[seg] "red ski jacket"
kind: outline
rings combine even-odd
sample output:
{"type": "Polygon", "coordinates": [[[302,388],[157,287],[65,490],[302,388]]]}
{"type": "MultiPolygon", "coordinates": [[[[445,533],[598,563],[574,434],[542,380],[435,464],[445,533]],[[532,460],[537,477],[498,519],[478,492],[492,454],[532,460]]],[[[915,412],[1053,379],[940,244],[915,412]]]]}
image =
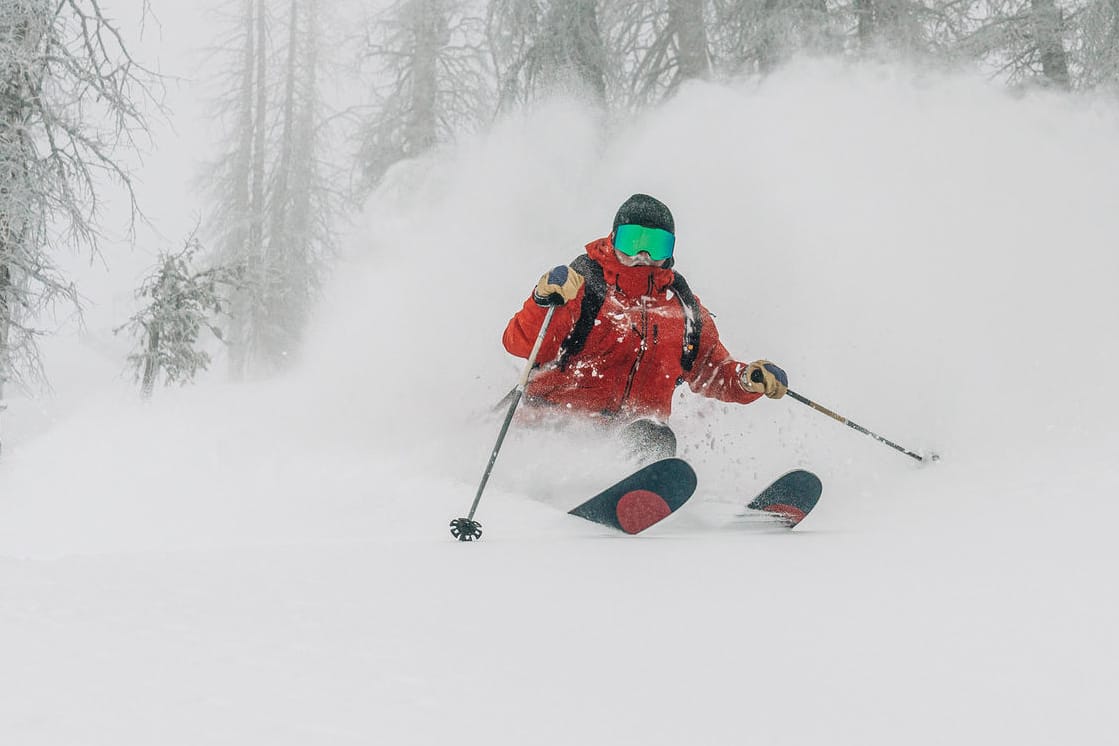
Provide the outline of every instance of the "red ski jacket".
{"type": "MultiPolygon", "coordinates": [[[[745,391],[738,376],[747,365],[733,359],[721,342],[711,315],[691,294],[682,278],[670,268],[624,266],[617,261],[610,238],[602,238],[586,246],[587,255],[572,264],[588,278],[576,298],[556,309],[536,361],[541,364],[526,389],[526,403],[542,406],[557,406],[577,413],[629,420],[645,417],[668,420],[675,386],[686,382],[695,393],[728,402],[750,403],[762,395],[745,391]],[[583,311],[598,304],[585,297],[590,293],[601,297],[601,305],[592,323],[578,324],[583,311]],[[595,266],[589,259],[601,266],[602,278],[597,280],[595,266]]],[[[504,331],[503,344],[509,353],[526,359],[530,353],[547,311],[530,296],[504,331]]]]}

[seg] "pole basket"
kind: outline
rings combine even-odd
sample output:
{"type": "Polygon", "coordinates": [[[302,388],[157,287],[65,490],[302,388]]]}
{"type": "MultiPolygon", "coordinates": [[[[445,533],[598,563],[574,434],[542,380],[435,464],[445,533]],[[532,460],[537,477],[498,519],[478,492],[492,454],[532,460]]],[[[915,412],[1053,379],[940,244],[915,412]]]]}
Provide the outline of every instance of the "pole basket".
{"type": "Polygon", "coordinates": [[[482,534],[481,524],[478,522],[469,518],[456,518],[449,523],[452,536],[460,541],[473,541],[480,538],[482,534]]]}

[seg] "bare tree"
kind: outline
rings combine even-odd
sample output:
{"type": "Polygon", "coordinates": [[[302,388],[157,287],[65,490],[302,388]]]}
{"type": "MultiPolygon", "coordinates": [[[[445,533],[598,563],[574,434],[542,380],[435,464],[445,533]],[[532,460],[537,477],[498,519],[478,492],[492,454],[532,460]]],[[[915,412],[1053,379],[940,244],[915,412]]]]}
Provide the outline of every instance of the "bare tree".
{"type": "Polygon", "coordinates": [[[847,10],[854,15],[858,51],[863,54],[879,54],[902,55],[910,58],[924,56],[929,48],[930,17],[937,13],[936,9],[916,0],[854,0],[847,10]]]}
{"type": "Polygon", "coordinates": [[[143,104],[157,104],[158,78],[134,61],[116,25],[104,13],[96,0],[0,0],[0,207],[0,403],[7,382],[42,375],[35,320],[39,313],[60,301],[80,309],[77,291],[58,269],[52,258],[59,249],[81,247],[96,255],[99,249],[98,225],[102,191],[112,180],[124,186],[134,219],[139,215],[130,172],[118,157],[120,150],[134,148],[136,136],[148,133],[143,104]]]}
{"type": "Polygon", "coordinates": [[[362,187],[375,186],[395,162],[423,154],[434,146],[451,141],[458,131],[474,127],[492,113],[492,82],[484,50],[484,25],[469,4],[456,0],[400,0],[370,19],[360,53],[362,67],[372,84],[373,105],[359,123],[361,145],[358,158],[362,172],[362,187]]]}
{"type": "Polygon", "coordinates": [[[1069,68],[1079,71],[1078,82],[1081,87],[1087,88],[1108,87],[1112,89],[1119,88],[1119,0],[1090,0],[1065,19],[1071,38],[1068,46],[1069,68]]]}
{"type": "Polygon", "coordinates": [[[724,73],[767,73],[796,54],[839,54],[843,53],[846,20],[842,18],[842,7],[828,4],[825,0],[714,0],[712,44],[720,71],[724,73]]]}
{"type": "Polygon", "coordinates": [[[337,191],[330,186],[323,160],[323,104],[320,94],[322,32],[318,0],[290,0],[283,95],[279,102],[280,138],[276,146],[277,160],[271,175],[267,206],[269,222],[265,255],[268,268],[262,306],[267,314],[267,325],[261,328],[261,351],[272,368],[281,367],[297,346],[319,292],[322,279],[334,250],[333,218],[338,212],[337,191]]]}
{"type": "Polygon", "coordinates": [[[324,38],[318,0],[286,0],[286,13],[264,0],[241,0],[230,18],[231,33],[221,50],[234,59],[233,74],[221,81],[225,90],[215,106],[218,114],[232,124],[233,134],[227,151],[213,169],[212,192],[216,207],[210,224],[220,263],[243,265],[245,277],[232,298],[232,320],[229,338],[231,374],[236,378],[252,373],[269,373],[287,365],[300,339],[333,247],[332,218],[337,211],[337,193],[328,183],[323,127],[326,118],[320,92],[324,38]]]}
{"type": "Polygon", "coordinates": [[[263,129],[258,110],[258,86],[262,88],[259,97],[266,97],[267,93],[263,86],[263,74],[266,68],[257,37],[265,37],[268,26],[262,0],[238,0],[233,15],[226,20],[233,30],[217,51],[232,58],[227,77],[218,82],[224,90],[214,106],[218,118],[230,122],[232,133],[230,146],[212,168],[208,181],[214,207],[208,226],[221,262],[240,263],[245,267],[245,287],[232,302],[230,330],[230,371],[235,378],[243,375],[250,353],[252,307],[257,305],[252,295],[259,282],[253,282],[261,273],[260,213],[263,209],[260,193],[262,189],[260,141],[258,135],[263,129]]]}
{"type": "Polygon", "coordinates": [[[639,105],[654,103],[674,91],[686,80],[707,78],[712,70],[707,28],[708,4],[707,0],[618,0],[605,4],[604,15],[609,54],[619,62],[611,66],[622,78],[618,83],[629,103],[639,105]]]}
{"type": "Polygon", "coordinates": [[[1038,58],[1044,80],[1051,85],[1062,88],[1068,88],[1070,83],[1068,59],[1063,40],[1064,22],[1061,11],[1057,8],[1055,0],[1030,0],[1030,17],[1031,35],[1036,46],[1038,58]]]}
{"type": "Polygon", "coordinates": [[[487,32],[499,79],[499,105],[506,107],[530,100],[541,93],[559,88],[585,92],[601,106],[606,106],[606,51],[599,25],[596,0],[491,0],[487,16],[487,32]]]}
{"type": "Polygon", "coordinates": [[[1012,84],[1036,83],[1068,89],[1072,84],[1068,52],[1064,40],[1067,31],[1064,16],[1053,0],[990,0],[972,11],[983,19],[959,41],[959,48],[962,53],[995,69],[998,75],[1012,84]]]}

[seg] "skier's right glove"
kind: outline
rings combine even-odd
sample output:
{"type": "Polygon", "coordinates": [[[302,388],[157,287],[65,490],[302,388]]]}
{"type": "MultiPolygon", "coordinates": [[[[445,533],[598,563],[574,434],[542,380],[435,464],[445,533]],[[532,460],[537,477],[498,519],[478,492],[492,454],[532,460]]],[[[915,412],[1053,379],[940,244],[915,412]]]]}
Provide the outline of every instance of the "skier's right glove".
{"type": "Polygon", "coordinates": [[[541,277],[533,293],[533,297],[536,304],[544,307],[562,305],[575,298],[584,283],[584,279],[582,275],[569,267],[561,265],[556,267],[541,277]]]}

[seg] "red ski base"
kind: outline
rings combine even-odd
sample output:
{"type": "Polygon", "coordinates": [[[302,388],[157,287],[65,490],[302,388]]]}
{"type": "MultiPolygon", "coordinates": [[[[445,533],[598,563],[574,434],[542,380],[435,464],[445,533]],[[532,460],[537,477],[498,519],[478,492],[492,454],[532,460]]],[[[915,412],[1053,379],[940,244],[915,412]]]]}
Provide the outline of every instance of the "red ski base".
{"type": "Polygon", "coordinates": [[[648,490],[638,489],[626,493],[619,499],[616,510],[618,523],[624,532],[630,534],[636,534],[655,524],[671,514],[672,510],[666,501],[658,494],[648,490]]]}
{"type": "Polygon", "coordinates": [[[790,505],[780,504],[775,504],[763,508],[764,511],[778,516],[786,522],[791,527],[796,525],[806,517],[806,512],[790,505]]]}

